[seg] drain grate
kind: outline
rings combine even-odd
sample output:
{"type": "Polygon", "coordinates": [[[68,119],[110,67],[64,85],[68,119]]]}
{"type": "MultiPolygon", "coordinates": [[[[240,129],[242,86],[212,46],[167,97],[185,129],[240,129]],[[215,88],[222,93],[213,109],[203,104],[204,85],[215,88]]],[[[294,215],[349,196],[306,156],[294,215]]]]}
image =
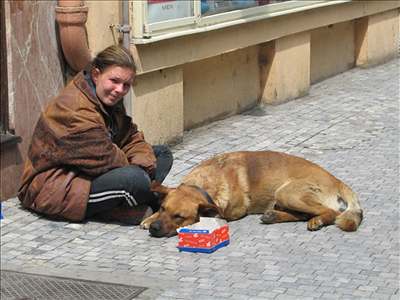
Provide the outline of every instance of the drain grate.
{"type": "Polygon", "coordinates": [[[53,300],[57,299],[70,300],[96,300],[101,299],[105,300],[124,299],[133,299],[147,288],[117,284],[105,283],[91,281],[48,276],[1,270],[1,300],[31,300],[35,299],[46,300],[53,300]]]}

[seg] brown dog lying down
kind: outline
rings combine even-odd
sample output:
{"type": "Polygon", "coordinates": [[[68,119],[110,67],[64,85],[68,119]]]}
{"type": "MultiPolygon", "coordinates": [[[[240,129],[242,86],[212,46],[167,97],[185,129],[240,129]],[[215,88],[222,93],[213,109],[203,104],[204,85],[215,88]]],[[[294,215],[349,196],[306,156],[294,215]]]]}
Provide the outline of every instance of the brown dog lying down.
{"type": "Polygon", "coordinates": [[[362,211],[357,196],[348,186],[314,163],[301,158],[282,153],[269,151],[250,152],[244,151],[218,155],[201,163],[188,174],[177,188],[169,188],[156,183],[152,184],[152,190],[159,193],[163,199],[160,210],[142,222],[141,227],[149,230],[151,235],[156,237],[171,236],[176,235],[176,228],[196,223],[200,216],[209,216],[212,212],[229,221],[238,219],[248,214],[262,214],[261,221],[267,224],[294,221],[308,221],[307,225],[308,229],[313,231],[334,223],[341,229],[345,231],[356,231],[362,219],[362,211]]]}

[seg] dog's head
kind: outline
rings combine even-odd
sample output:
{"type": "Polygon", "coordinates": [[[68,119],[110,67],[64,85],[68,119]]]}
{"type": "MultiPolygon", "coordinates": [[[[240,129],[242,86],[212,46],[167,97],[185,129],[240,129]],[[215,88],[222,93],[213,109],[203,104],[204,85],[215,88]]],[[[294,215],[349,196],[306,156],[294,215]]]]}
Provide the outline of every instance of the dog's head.
{"type": "Polygon", "coordinates": [[[151,190],[158,193],[161,199],[161,204],[158,216],[158,218],[150,224],[149,231],[152,236],[157,237],[170,237],[176,235],[177,228],[193,224],[199,221],[200,216],[208,216],[219,213],[219,210],[217,206],[208,202],[206,197],[198,190],[193,186],[182,184],[175,188],[169,188],[155,182],[152,183],[151,190]]]}

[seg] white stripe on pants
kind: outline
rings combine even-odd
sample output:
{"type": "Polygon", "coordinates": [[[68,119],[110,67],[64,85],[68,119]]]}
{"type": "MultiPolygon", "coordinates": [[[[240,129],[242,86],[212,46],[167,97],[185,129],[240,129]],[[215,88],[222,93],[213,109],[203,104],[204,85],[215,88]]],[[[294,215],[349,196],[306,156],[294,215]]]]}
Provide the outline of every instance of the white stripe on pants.
{"type": "Polygon", "coordinates": [[[137,206],[138,204],[137,202],[132,195],[127,192],[123,190],[114,190],[112,191],[108,191],[97,193],[91,194],[90,193],[88,202],[93,203],[99,202],[114,198],[124,198],[127,202],[129,206],[137,206]]]}

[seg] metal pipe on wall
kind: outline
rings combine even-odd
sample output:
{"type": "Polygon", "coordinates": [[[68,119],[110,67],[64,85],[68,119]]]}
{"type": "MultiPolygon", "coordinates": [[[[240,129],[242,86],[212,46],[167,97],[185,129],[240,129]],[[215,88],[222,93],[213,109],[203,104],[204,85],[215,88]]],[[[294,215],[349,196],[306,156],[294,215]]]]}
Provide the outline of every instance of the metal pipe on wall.
{"type": "Polygon", "coordinates": [[[85,24],[87,20],[88,8],[84,5],[84,1],[78,0],[58,0],[56,10],[56,19],[59,25],[60,41],[65,58],[70,67],[77,72],[83,69],[91,60],[91,54],[88,46],[86,29],[85,24]]]}
{"type": "MultiPolygon", "coordinates": [[[[131,27],[129,25],[129,1],[122,1],[122,25],[120,29],[123,35],[123,45],[126,49],[130,50],[130,31],[131,27]]],[[[124,98],[124,105],[126,109],[128,115],[131,116],[133,115],[133,104],[132,106],[133,98],[133,94],[131,89],[126,96],[124,98]]]]}

